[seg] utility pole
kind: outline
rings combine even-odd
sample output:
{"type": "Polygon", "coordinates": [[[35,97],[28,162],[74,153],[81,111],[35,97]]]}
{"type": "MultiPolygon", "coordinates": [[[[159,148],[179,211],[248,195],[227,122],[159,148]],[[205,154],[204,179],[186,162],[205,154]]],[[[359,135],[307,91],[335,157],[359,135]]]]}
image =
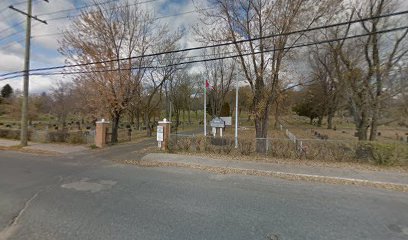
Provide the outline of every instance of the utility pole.
{"type": "MultiPolygon", "coordinates": [[[[22,114],[21,119],[21,125],[20,146],[27,146],[28,142],[28,106],[29,84],[29,79],[30,57],[30,53],[31,31],[31,18],[32,18],[44,24],[47,24],[47,22],[36,17],[37,16],[32,16],[32,0],[27,0],[27,13],[21,10],[17,9],[12,5],[9,6],[9,8],[22,14],[26,16],[26,26],[25,49],[24,71],[23,90],[22,114]]],[[[43,1],[48,2],[48,0],[43,1]]]]}
{"type": "Polygon", "coordinates": [[[235,115],[235,148],[238,148],[238,126],[239,122],[238,117],[238,110],[239,112],[238,106],[238,102],[239,86],[239,82],[237,77],[236,82],[236,98],[235,115]]]}
{"type": "Polygon", "coordinates": [[[204,135],[206,138],[207,134],[207,126],[206,111],[207,113],[206,107],[207,103],[206,102],[206,98],[207,92],[206,94],[207,86],[207,81],[208,80],[204,79],[204,102],[203,106],[204,110],[203,112],[204,116],[204,135]]]}

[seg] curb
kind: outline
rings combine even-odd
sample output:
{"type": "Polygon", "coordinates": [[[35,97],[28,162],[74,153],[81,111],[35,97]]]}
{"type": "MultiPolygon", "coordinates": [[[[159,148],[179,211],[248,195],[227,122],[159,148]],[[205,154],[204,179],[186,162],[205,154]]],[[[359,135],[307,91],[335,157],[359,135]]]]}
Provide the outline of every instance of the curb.
{"type": "Polygon", "coordinates": [[[303,174],[273,171],[250,169],[237,168],[217,167],[207,165],[183,163],[178,162],[154,161],[132,160],[125,160],[124,163],[144,167],[172,167],[196,169],[209,172],[221,174],[237,174],[253,176],[276,177],[287,180],[298,181],[306,181],[323,183],[330,184],[338,184],[347,185],[362,186],[404,192],[408,192],[408,185],[406,184],[393,183],[389,182],[372,181],[360,179],[347,178],[316,175],[303,174]]]}

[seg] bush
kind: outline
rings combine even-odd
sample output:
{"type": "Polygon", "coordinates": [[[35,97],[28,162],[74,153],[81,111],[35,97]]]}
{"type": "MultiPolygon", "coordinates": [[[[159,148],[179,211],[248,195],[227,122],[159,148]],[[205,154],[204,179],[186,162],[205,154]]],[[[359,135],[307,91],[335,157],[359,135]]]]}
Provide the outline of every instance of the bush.
{"type": "Polygon", "coordinates": [[[233,149],[235,145],[235,144],[234,140],[230,138],[226,138],[225,144],[222,147],[222,149],[223,153],[228,154],[230,154],[233,149]]]}
{"type": "Polygon", "coordinates": [[[184,138],[179,138],[177,142],[177,146],[178,150],[184,151],[188,152],[190,148],[192,144],[192,143],[191,139],[188,137],[182,137],[184,138]]]}
{"type": "Polygon", "coordinates": [[[85,142],[83,137],[83,133],[81,132],[71,132],[73,133],[69,133],[67,138],[67,142],[73,144],[84,144],[85,142]]]}
{"type": "Polygon", "coordinates": [[[97,149],[98,148],[95,144],[91,144],[89,147],[92,149],[97,149]]]}
{"type": "Polygon", "coordinates": [[[374,142],[364,142],[358,144],[356,151],[355,158],[359,160],[367,160],[379,165],[404,165],[408,164],[408,148],[403,144],[389,144],[374,142]]]}
{"type": "Polygon", "coordinates": [[[288,140],[273,140],[271,144],[268,149],[268,154],[272,156],[272,157],[281,158],[294,158],[296,155],[295,147],[293,143],[294,142],[292,142],[288,140]]]}
{"type": "Polygon", "coordinates": [[[192,137],[192,142],[195,148],[195,151],[198,152],[199,152],[204,149],[204,146],[201,145],[204,145],[206,140],[204,136],[197,136],[193,138],[192,137]]]}
{"type": "MultiPolygon", "coordinates": [[[[20,134],[21,134],[19,129],[0,129],[0,138],[4,138],[8,139],[19,140],[20,138],[20,134]]],[[[32,131],[30,129],[28,132],[28,140],[31,140],[32,135],[32,131]]]]}
{"type": "Polygon", "coordinates": [[[249,156],[253,151],[253,145],[251,141],[245,140],[241,140],[239,143],[239,150],[242,155],[249,156]]]}
{"type": "Polygon", "coordinates": [[[69,134],[65,131],[58,131],[56,132],[49,132],[47,137],[47,141],[50,142],[67,142],[67,141],[69,134]]]}
{"type": "Polygon", "coordinates": [[[176,153],[177,151],[177,138],[173,137],[171,137],[168,143],[168,147],[167,152],[170,153],[176,153]]]}

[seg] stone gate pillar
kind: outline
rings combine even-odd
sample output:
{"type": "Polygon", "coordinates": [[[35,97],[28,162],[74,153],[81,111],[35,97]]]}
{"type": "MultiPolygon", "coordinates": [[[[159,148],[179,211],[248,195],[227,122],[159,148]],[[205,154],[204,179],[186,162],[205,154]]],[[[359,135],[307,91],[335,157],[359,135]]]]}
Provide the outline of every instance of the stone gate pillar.
{"type": "Polygon", "coordinates": [[[170,140],[171,122],[164,118],[163,121],[159,121],[158,124],[159,124],[157,128],[157,135],[158,147],[162,150],[168,150],[168,145],[170,140]]]}
{"type": "Polygon", "coordinates": [[[95,143],[96,146],[100,148],[102,148],[106,146],[107,144],[107,135],[109,128],[110,122],[106,121],[103,118],[101,121],[97,121],[96,124],[95,143]]]}

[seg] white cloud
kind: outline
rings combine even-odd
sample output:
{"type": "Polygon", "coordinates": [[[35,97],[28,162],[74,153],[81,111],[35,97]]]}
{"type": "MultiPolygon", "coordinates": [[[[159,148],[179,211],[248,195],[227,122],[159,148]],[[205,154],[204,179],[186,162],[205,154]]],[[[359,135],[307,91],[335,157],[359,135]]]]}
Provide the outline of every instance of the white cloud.
{"type": "Polygon", "coordinates": [[[18,71],[24,68],[23,67],[24,60],[22,56],[14,54],[13,52],[9,51],[0,50],[0,60],[1,58],[0,65],[0,71],[6,71],[4,72],[14,71],[18,71]]]}
{"type": "MultiPolygon", "coordinates": [[[[49,20],[53,18],[66,16],[70,14],[77,14],[79,11],[67,12],[59,12],[58,14],[44,15],[53,12],[74,8],[74,1],[79,6],[83,6],[85,2],[93,3],[90,1],[82,1],[82,4],[74,0],[53,0],[48,3],[41,1],[34,1],[33,10],[33,15],[37,15],[41,19],[48,20],[47,26],[34,20],[32,22],[32,34],[31,63],[32,68],[43,67],[64,64],[64,58],[57,53],[58,46],[58,40],[62,35],[54,35],[39,37],[34,37],[37,36],[58,33],[68,27],[72,20],[68,18],[64,18],[56,20],[49,20]]],[[[185,35],[180,43],[182,48],[198,46],[194,38],[191,26],[198,23],[198,12],[193,12],[195,8],[193,1],[189,0],[182,3],[168,0],[159,0],[151,2],[138,5],[150,10],[158,17],[173,15],[177,15],[159,19],[162,23],[167,23],[170,29],[175,31],[180,28],[185,29],[185,35]],[[192,13],[180,14],[186,12],[192,11],[192,13]]],[[[23,66],[24,50],[24,41],[11,43],[5,49],[1,49],[2,41],[0,44],[0,74],[3,73],[22,70],[23,66]]],[[[52,83],[61,78],[61,76],[32,76],[30,82],[30,92],[38,92],[45,91],[51,87],[52,83]]],[[[25,19],[21,14],[7,10],[0,15],[4,19],[0,23],[0,31],[9,27],[25,19]]],[[[24,23],[16,28],[8,29],[6,33],[20,32],[13,40],[24,39],[24,23]]],[[[15,88],[21,89],[22,83],[21,77],[20,78],[0,82],[0,86],[9,83],[15,88]]],[[[7,7],[15,1],[9,0],[0,0],[0,10],[7,7]]],[[[25,4],[16,5],[16,7],[24,11],[26,8],[25,4]]],[[[193,67],[199,70],[199,64],[193,67]]],[[[133,0],[128,2],[132,4],[133,0]]],[[[3,36],[0,32],[0,38],[3,36]]]]}
{"type": "MultiPolygon", "coordinates": [[[[30,94],[38,94],[43,92],[47,92],[53,87],[57,84],[58,81],[68,82],[71,81],[71,77],[53,76],[30,76],[29,90],[30,94]]],[[[17,90],[17,89],[21,91],[23,88],[23,79],[22,77],[10,80],[0,81],[0,88],[8,83],[13,89],[17,90]]]]}

